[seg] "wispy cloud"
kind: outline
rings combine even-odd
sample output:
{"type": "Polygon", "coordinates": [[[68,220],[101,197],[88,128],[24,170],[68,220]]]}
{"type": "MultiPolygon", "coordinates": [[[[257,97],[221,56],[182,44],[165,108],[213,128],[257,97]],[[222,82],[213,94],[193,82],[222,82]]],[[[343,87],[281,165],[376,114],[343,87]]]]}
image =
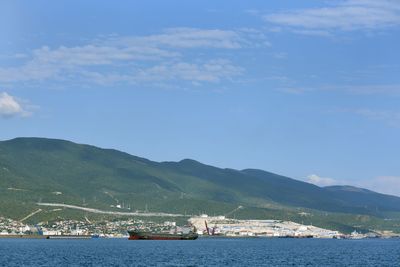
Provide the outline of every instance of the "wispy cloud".
{"type": "Polygon", "coordinates": [[[325,91],[329,91],[342,92],[347,94],[356,95],[362,95],[366,96],[370,95],[393,96],[400,96],[400,84],[364,84],[360,85],[354,84],[352,85],[327,85],[316,88],[313,90],[325,91]]]}
{"type": "Polygon", "coordinates": [[[116,36],[108,39],[104,42],[107,44],[129,46],[137,46],[141,47],[145,46],[154,47],[191,48],[210,48],[233,49],[237,49],[243,47],[245,40],[240,32],[233,31],[229,30],[209,29],[183,28],[170,28],[172,29],[167,29],[162,33],[153,35],[141,36],[130,36],[124,37],[116,36]]]}
{"type": "Polygon", "coordinates": [[[400,176],[380,176],[369,180],[362,182],[362,186],[363,186],[374,191],[383,193],[387,194],[400,196],[400,176]]]}
{"type": "Polygon", "coordinates": [[[353,94],[366,95],[377,95],[375,94],[381,95],[396,96],[400,96],[400,84],[372,84],[370,85],[356,85],[339,87],[339,90],[340,89],[353,94]]]}
{"type": "Polygon", "coordinates": [[[286,93],[296,94],[300,94],[314,92],[339,92],[345,94],[365,96],[374,95],[378,95],[391,97],[395,97],[400,96],[400,84],[375,84],[353,85],[317,85],[309,86],[299,85],[296,81],[284,76],[281,76],[286,79],[275,79],[281,82],[281,86],[278,87],[277,90],[286,93]]]}
{"type": "Polygon", "coordinates": [[[359,30],[366,31],[377,30],[400,25],[400,2],[396,0],[381,0],[377,1],[371,0],[348,0],[338,2],[334,5],[323,7],[312,8],[268,14],[263,17],[265,21],[283,27],[288,28],[297,33],[330,36],[334,30],[347,31],[355,31],[359,30]]]}
{"type": "Polygon", "coordinates": [[[142,69],[134,78],[140,81],[143,80],[181,80],[196,81],[200,82],[204,81],[211,82],[218,82],[222,79],[230,78],[237,75],[241,74],[244,70],[240,67],[234,66],[230,61],[226,60],[218,59],[220,60],[213,60],[206,62],[202,64],[194,64],[182,62],[177,63],[173,64],[168,64],[160,65],[146,69],[142,69]]]}
{"type": "Polygon", "coordinates": [[[150,47],[116,47],[101,45],[91,45],[71,47],[66,47],[62,46],[55,49],[51,49],[46,46],[39,49],[33,50],[31,58],[21,65],[16,67],[6,67],[0,68],[0,82],[7,83],[31,81],[38,82],[51,79],[56,80],[64,80],[71,76],[75,77],[88,68],[101,67],[110,67],[119,68],[124,67],[135,62],[152,61],[159,61],[165,58],[177,57],[177,53],[150,47]]]}
{"type": "Polygon", "coordinates": [[[24,57],[21,65],[0,67],[0,83],[7,84],[22,82],[26,84],[47,81],[71,81],[82,83],[108,84],[119,83],[159,82],[165,81],[178,80],[189,82],[218,82],[224,79],[229,80],[243,72],[243,68],[237,66],[231,61],[218,56],[220,52],[225,57],[227,51],[251,46],[255,46],[259,43],[265,46],[269,45],[262,33],[251,29],[240,29],[236,31],[214,29],[174,28],[166,30],[159,34],[140,36],[104,36],[81,46],[63,46],[52,48],[46,46],[33,50],[29,57],[24,57]],[[204,53],[208,54],[204,58],[204,53]]]}
{"type": "Polygon", "coordinates": [[[304,179],[306,182],[314,184],[321,187],[336,185],[347,185],[371,190],[375,192],[392,195],[400,196],[400,176],[381,176],[368,179],[358,180],[341,180],[325,177],[321,177],[315,174],[311,174],[304,179]]]}
{"type": "Polygon", "coordinates": [[[192,84],[197,85],[202,82],[219,82],[224,79],[232,79],[244,72],[243,68],[233,65],[230,61],[221,59],[212,60],[201,63],[176,62],[164,63],[145,68],[139,68],[128,74],[108,73],[104,73],[93,71],[86,71],[80,74],[86,77],[87,80],[91,80],[101,85],[108,85],[118,83],[124,83],[135,84],[151,82],[186,81],[192,82],[192,84]]]}
{"type": "Polygon", "coordinates": [[[310,174],[312,175],[308,175],[306,180],[309,184],[310,183],[320,186],[325,186],[336,185],[340,183],[336,180],[332,178],[325,177],[321,177],[315,174],[310,174]]]}
{"type": "Polygon", "coordinates": [[[358,109],[351,111],[354,113],[361,116],[371,120],[381,121],[388,125],[392,127],[400,128],[400,111],[388,110],[384,110],[364,109],[358,109]]]}
{"type": "Polygon", "coordinates": [[[22,117],[30,116],[32,112],[29,112],[25,106],[22,101],[20,101],[14,97],[5,92],[1,92],[3,93],[0,93],[0,118],[22,117]]]}
{"type": "Polygon", "coordinates": [[[285,86],[287,85],[280,87],[276,88],[276,92],[277,91],[284,93],[290,94],[299,95],[303,94],[307,92],[313,91],[316,89],[309,87],[291,86],[285,86]]]}

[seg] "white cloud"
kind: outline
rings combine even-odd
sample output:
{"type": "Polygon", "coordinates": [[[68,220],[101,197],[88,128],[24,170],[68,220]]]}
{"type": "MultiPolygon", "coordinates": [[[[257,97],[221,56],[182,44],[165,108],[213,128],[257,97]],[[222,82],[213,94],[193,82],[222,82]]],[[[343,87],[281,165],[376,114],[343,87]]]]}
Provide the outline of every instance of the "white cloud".
{"type": "Polygon", "coordinates": [[[178,80],[196,82],[218,82],[224,79],[230,79],[234,76],[242,74],[242,68],[234,65],[231,61],[211,58],[217,56],[220,50],[226,51],[251,46],[257,46],[258,42],[265,46],[270,45],[263,34],[253,29],[241,29],[234,31],[214,29],[173,28],[166,30],[159,34],[140,36],[111,36],[103,37],[81,46],[50,48],[46,46],[33,50],[29,57],[25,57],[19,66],[0,67],[0,82],[7,85],[22,82],[28,85],[46,81],[64,82],[68,81],[77,83],[96,84],[130,83],[178,80]],[[207,59],[198,60],[197,57],[205,58],[203,49],[207,49],[207,59]],[[189,57],[186,53],[190,53],[189,57]]]}
{"type": "Polygon", "coordinates": [[[167,46],[177,48],[212,48],[233,49],[237,49],[242,47],[245,40],[239,32],[232,31],[228,30],[210,29],[182,28],[172,28],[166,30],[160,34],[144,36],[118,37],[120,36],[108,39],[106,43],[113,44],[147,46],[163,47],[167,46]]]}
{"type": "Polygon", "coordinates": [[[283,52],[275,52],[277,53],[272,53],[272,56],[277,59],[287,59],[288,55],[287,53],[283,52]]]}
{"type": "Polygon", "coordinates": [[[388,126],[396,128],[400,128],[400,110],[390,109],[382,109],[362,108],[338,108],[330,110],[330,112],[339,113],[344,113],[359,117],[359,118],[363,118],[367,120],[375,121],[377,123],[384,124],[388,126]]]}
{"type": "Polygon", "coordinates": [[[377,1],[371,0],[348,0],[346,1],[340,1],[338,4],[325,7],[312,8],[268,14],[263,17],[265,21],[284,27],[287,27],[298,33],[321,35],[329,36],[333,30],[350,31],[362,30],[369,31],[400,25],[400,1],[394,0],[381,0],[377,1]]]}
{"type": "Polygon", "coordinates": [[[365,85],[345,86],[341,89],[348,92],[355,94],[366,95],[380,94],[385,95],[396,96],[400,96],[400,84],[375,84],[371,85],[365,85]]]}
{"type": "Polygon", "coordinates": [[[19,101],[14,97],[5,92],[1,92],[3,93],[0,93],[0,117],[6,118],[18,116],[22,116],[23,117],[31,115],[31,113],[27,111],[21,102],[19,101]]]}
{"type": "Polygon", "coordinates": [[[400,127],[400,111],[387,110],[383,110],[363,109],[357,109],[352,111],[352,112],[356,114],[372,120],[381,121],[392,127],[400,127]]]}
{"type": "Polygon", "coordinates": [[[155,60],[167,57],[173,57],[177,55],[177,53],[171,52],[154,47],[148,46],[137,46],[115,47],[103,45],[84,45],[86,46],[70,47],[66,47],[62,46],[53,50],[47,47],[43,47],[40,49],[33,51],[34,59],[45,64],[53,64],[62,63],[67,66],[104,65],[108,65],[120,61],[149,60],[155,60]]]}
{"type": "Polygon", "coordinates": [[[354,181],[348,180],[338,180],[330,178],[325,177],[321,177],[315,174],[310,174],[312,175],[307,176],[306,182],[314,184],[322,187],[326,186],[339,185],[348,185],[353,186],[359,188],[363,188],[371,190],[375,192],[392,195],[400,196],[400,176],[381,176],[369,179],[359,180],[354,181]]]}
{"type": "Polygon", "coordinates": [[[282,87],[276,88],[277,91],[289,94],[299,95],[308,92],[314,91],[314,89],[312,88],[304,87],[288,86],[284,86],[286,87],[282,87]]]}
{"type": "Polygon", "coordinates": [[[371,95],[394,96],[400,96],[400,84],[383,84],[349,85],[324,85],[309,87],[305,87],[297,84],[297,82],[288,78],[280,80],[282,85],[277,90],[282,92],[299,94],[309,92],[319,92],[323,91],[327,92],[332,91],[355,95],[371,95]]]}
{"type": "Polygon", "coordinates": [[[236,76],[242,74],[244,70],[240,67],[234,65],[229,61],[219,59],[221,60],[212,60],[201,63],[176,62],[168,63],[163,63],[145,68],[139,68],[127,74],[115,73],[104,73],[93,71],[85,71],[80,73],[86,80],[90,80],[100,85],[109,85],[119,83],[135,84],[144,83],[151,83],[155,84],[160,82],[177,81],[184,81],[199,85],[204,82],[213,83],[219,82],[222,80],[231,80],[236,76]]]}
{"type": "Polygon", "coordinates": [[[176,57],[177,53],[164,50],[152,47],[139,46],[121,47],[117,47],[94,45],[83,45],[85,46],[67,47],[62,46],[55,49],[51,49],[46,46],[33,51],[31,59],[20,66],[7,68],[0,68],[0,82],[8,83],[26,81],[40,81],[52,79],[64,79],[69,75],[74,74],[78,74],[85,68],[100,66],[112,66],[124,64],[128,64],[135,61],[157,61],[169,57],[176,57]]]}
{"type": "Polygon", "coordinates": [[[339,182],[334,179],[325,177],[321,177],[315,174],[310,174],[312,175],[307,176],[307,182],[310,183],[320,186],[324,186],[337,185],[338,183],[339,182]]]}
{"type": "Polygon", "coordinates": [[[224,60],[213,60],[200,64],[194,64],[182,62],[171,64],[165,64],[142,70],[136,75],[135,79],[140,81],[143,80],[184,80],[198,82],[217,82],[223,79],[229,79],[242,73],[243,69],[239,67],[232,65],[231,62],[224,60]]]}
{"type": "Polygon", "coordinates": [[[381,176],[362,182],[360,185],[371,190],[382,193],[387,194],[400,196],[400,176],[381,176]]]}

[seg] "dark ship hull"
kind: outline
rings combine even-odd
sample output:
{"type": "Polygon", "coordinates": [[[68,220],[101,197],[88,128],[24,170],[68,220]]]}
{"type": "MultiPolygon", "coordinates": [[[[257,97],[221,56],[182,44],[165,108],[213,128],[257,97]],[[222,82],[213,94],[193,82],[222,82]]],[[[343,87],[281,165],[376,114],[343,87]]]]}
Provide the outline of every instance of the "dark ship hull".
{"type": "Polygon", "coordinates": [[[134,230],[130,230],[129,232],[128,230],[129,236],[128,240],[194,240],[198,238],[198,234],[193,232],[190,232],[186,234],[174,233],[165,233],[159,232],[161,233],[154,232],[150,232],[134,230]]]}

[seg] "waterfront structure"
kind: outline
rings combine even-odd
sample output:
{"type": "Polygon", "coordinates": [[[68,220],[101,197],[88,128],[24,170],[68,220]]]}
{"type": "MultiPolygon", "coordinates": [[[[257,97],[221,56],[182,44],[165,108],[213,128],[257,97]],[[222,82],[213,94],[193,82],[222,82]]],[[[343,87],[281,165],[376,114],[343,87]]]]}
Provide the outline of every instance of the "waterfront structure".
{"type": "Polygon", "coordinates": [[[190,224],[191,224],[197,228],[199,234],[206,234],[210,235],[209,227],[212,227],[213,233],[217,233],[220,235],[236,237],[251,237],[255,236],[266,237],[304,237],[327,238],[332,238],[342,236],[341,232],[321,228],[310,225],[304,225],[288,221],[272,220],[244,220],[230,219],[223,216],[216,216],[210,217],[204,214],[202,215],[193,217],[189,219],[190,224]]]}

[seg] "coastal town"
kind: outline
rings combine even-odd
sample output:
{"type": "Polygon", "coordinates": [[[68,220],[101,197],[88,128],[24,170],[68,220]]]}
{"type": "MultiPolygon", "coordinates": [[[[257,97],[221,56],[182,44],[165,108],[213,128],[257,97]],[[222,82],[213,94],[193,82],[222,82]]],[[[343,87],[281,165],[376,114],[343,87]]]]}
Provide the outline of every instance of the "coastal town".
{"type": "MultiPolygon", "coordinates": [[[[395,233],[387,231],[385,232],[379,232],[359,233],[355,231],[348,235],[335,231],[321,228],[311,225],[304,225],[288,221],[272,220],[242,220],[227,218],[224,216],[209,216],[204,214],[189,218],[188,223],[196,232],[199,236],[234,237],[258,237],[281,238],[349,238],[353,239],[372,238],[382,238],[399,237],[395,233]]],[[[155,222],[138,219],[121,219],[98,221],[93,222],[86,218],[83,220],[62,220],[51,222],[43,222],[33,225],[14,220],[8,218],[0,217],[0,238],[13,237],[25,237],[25,238],[42,236],[47,237],[82,237],[127,238],[129,229],[149,229],[161,231],[177,227],[177,223],[173,221],[155,222]]]]}

